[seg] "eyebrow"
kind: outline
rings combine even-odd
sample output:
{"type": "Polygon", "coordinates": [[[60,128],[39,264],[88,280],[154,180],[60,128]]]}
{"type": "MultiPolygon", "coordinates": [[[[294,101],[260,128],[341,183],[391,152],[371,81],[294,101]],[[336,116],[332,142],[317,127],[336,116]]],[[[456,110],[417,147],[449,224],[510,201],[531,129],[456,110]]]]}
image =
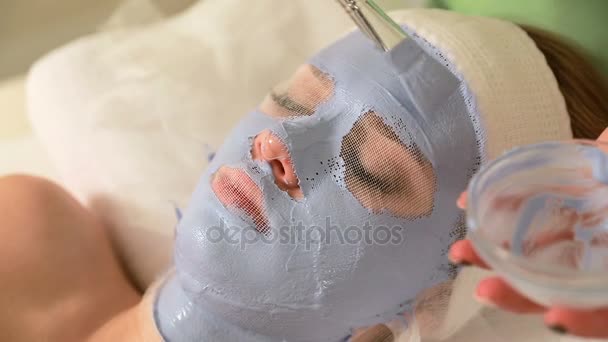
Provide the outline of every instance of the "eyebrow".
{"type": "Polygon", "coordinates": [[[286,93],[279,94],[271,90],[270,96],[273,101],[278,105],[283,108],[289,111],[304,115],[310,116],[314,114],[314,111],[295,101],[286,93]]]}

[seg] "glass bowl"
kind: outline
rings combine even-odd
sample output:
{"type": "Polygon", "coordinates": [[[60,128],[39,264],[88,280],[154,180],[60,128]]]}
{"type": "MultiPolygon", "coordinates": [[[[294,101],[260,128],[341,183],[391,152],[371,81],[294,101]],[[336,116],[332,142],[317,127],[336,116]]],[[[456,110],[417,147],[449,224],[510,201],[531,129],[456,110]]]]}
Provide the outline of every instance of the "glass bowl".
{"type": "Polygon", "coordinates": [[[480,256],[501,276],[518,291],[537,303],[549,306],[556,305],[587,309],[608,306],[608,153],[608,145],[592,141],[549,142],[517,148],[505,154],[486,166],[472,179],[468,191],[467,223],[469,227],[469,236],[480,256]]]}

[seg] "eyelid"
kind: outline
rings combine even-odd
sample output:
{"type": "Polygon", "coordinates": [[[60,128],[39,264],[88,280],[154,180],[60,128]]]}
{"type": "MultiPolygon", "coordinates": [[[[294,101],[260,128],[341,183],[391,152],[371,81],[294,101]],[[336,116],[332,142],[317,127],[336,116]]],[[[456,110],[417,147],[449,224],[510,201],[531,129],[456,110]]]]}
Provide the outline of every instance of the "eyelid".
{"type": "Polygon", "coordinates": [[[353,172],[359,180],[364,183],[367,188],[380,190],[379,191],[384,194],[390,194],[396,192],[401,191],[403,187],[402,186],[404,182],[400,179],[398,182],[393,179],[389,179],[385,177],[378,176],[371,172],[365,167],[361,161],[359,152],[353,154],[354,159],[352,167],[357,170],[353,172]]]}
{"type": "Polygon", "coordinates": [[[366,171],[365,175],[359,175],[363,178],[364,177],[366,185],[381,192],[383,194],[389,194],[394,193],[402,191],[401,190],[400,182],[394,182],[394,180],[390,180],[383,178],[374,176],[372,173],[366,171]]]}
{"type": "Polygon", "coordinates": [[[334,82],[331,77],[312,65],[306,64],[299,68],[289,81],[280,84],[272,90],[264,100],[260,108],[262,112],[272,117],[283,118],[290,118],[314,115],[319,105],[326,101],[333,95],[335,86],[334,82]]]}
{"type": "Polygon", "coordinates": [[[314,114],[314,110],[308,108],[292,99],[287,93],[278,93],[273,90],[270,94],[271,99],[279,106],[295,114],[293,116],[298,116],[305,115],[309,116],[314,114]]]}

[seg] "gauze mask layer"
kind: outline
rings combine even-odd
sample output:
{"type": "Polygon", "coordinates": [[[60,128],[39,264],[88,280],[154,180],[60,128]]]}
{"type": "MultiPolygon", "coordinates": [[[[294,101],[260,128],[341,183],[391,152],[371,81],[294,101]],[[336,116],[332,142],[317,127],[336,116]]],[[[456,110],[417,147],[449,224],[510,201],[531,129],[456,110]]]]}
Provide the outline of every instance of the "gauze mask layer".
{"type": "Polygon", "coordinates": [[[156,303],[155,314],[159,331],[167,341],[215,340],[288,341],[339,341],[347,337],[353,329],[404,317],[420,292],[450,279],[454,275],[446,256],[449,245],[455,240],[462,217],[454,203],[480,162],[479,143],[466,105],[465,85],[427,49],[409,38],[389,54],[379,51],[358,31],[322,51],[296,73],[291,81],[273,91],[259,108],[246,116],[228,137],[196,189],[177,229],[175,249],[175,274],[163,285],[156,303]]]}

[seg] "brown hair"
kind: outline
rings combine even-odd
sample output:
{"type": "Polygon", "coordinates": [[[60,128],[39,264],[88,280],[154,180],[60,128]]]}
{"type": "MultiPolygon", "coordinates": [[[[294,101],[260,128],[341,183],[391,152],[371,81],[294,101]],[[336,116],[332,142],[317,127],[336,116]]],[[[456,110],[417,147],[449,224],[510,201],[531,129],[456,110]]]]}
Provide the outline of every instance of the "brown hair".
{"type": "Polygon", "coordinates": [[[556,78],[565,100],[570,119],[574,138],[585,139],[597,139],[602,132],[608,127],[608,86],[602,74],[595,68],[581,51],[572,44],[555,35],[539,29],[523,25],[521,26],[536,44],[539,49],[545,56],[548,64],[556,78]]]}

